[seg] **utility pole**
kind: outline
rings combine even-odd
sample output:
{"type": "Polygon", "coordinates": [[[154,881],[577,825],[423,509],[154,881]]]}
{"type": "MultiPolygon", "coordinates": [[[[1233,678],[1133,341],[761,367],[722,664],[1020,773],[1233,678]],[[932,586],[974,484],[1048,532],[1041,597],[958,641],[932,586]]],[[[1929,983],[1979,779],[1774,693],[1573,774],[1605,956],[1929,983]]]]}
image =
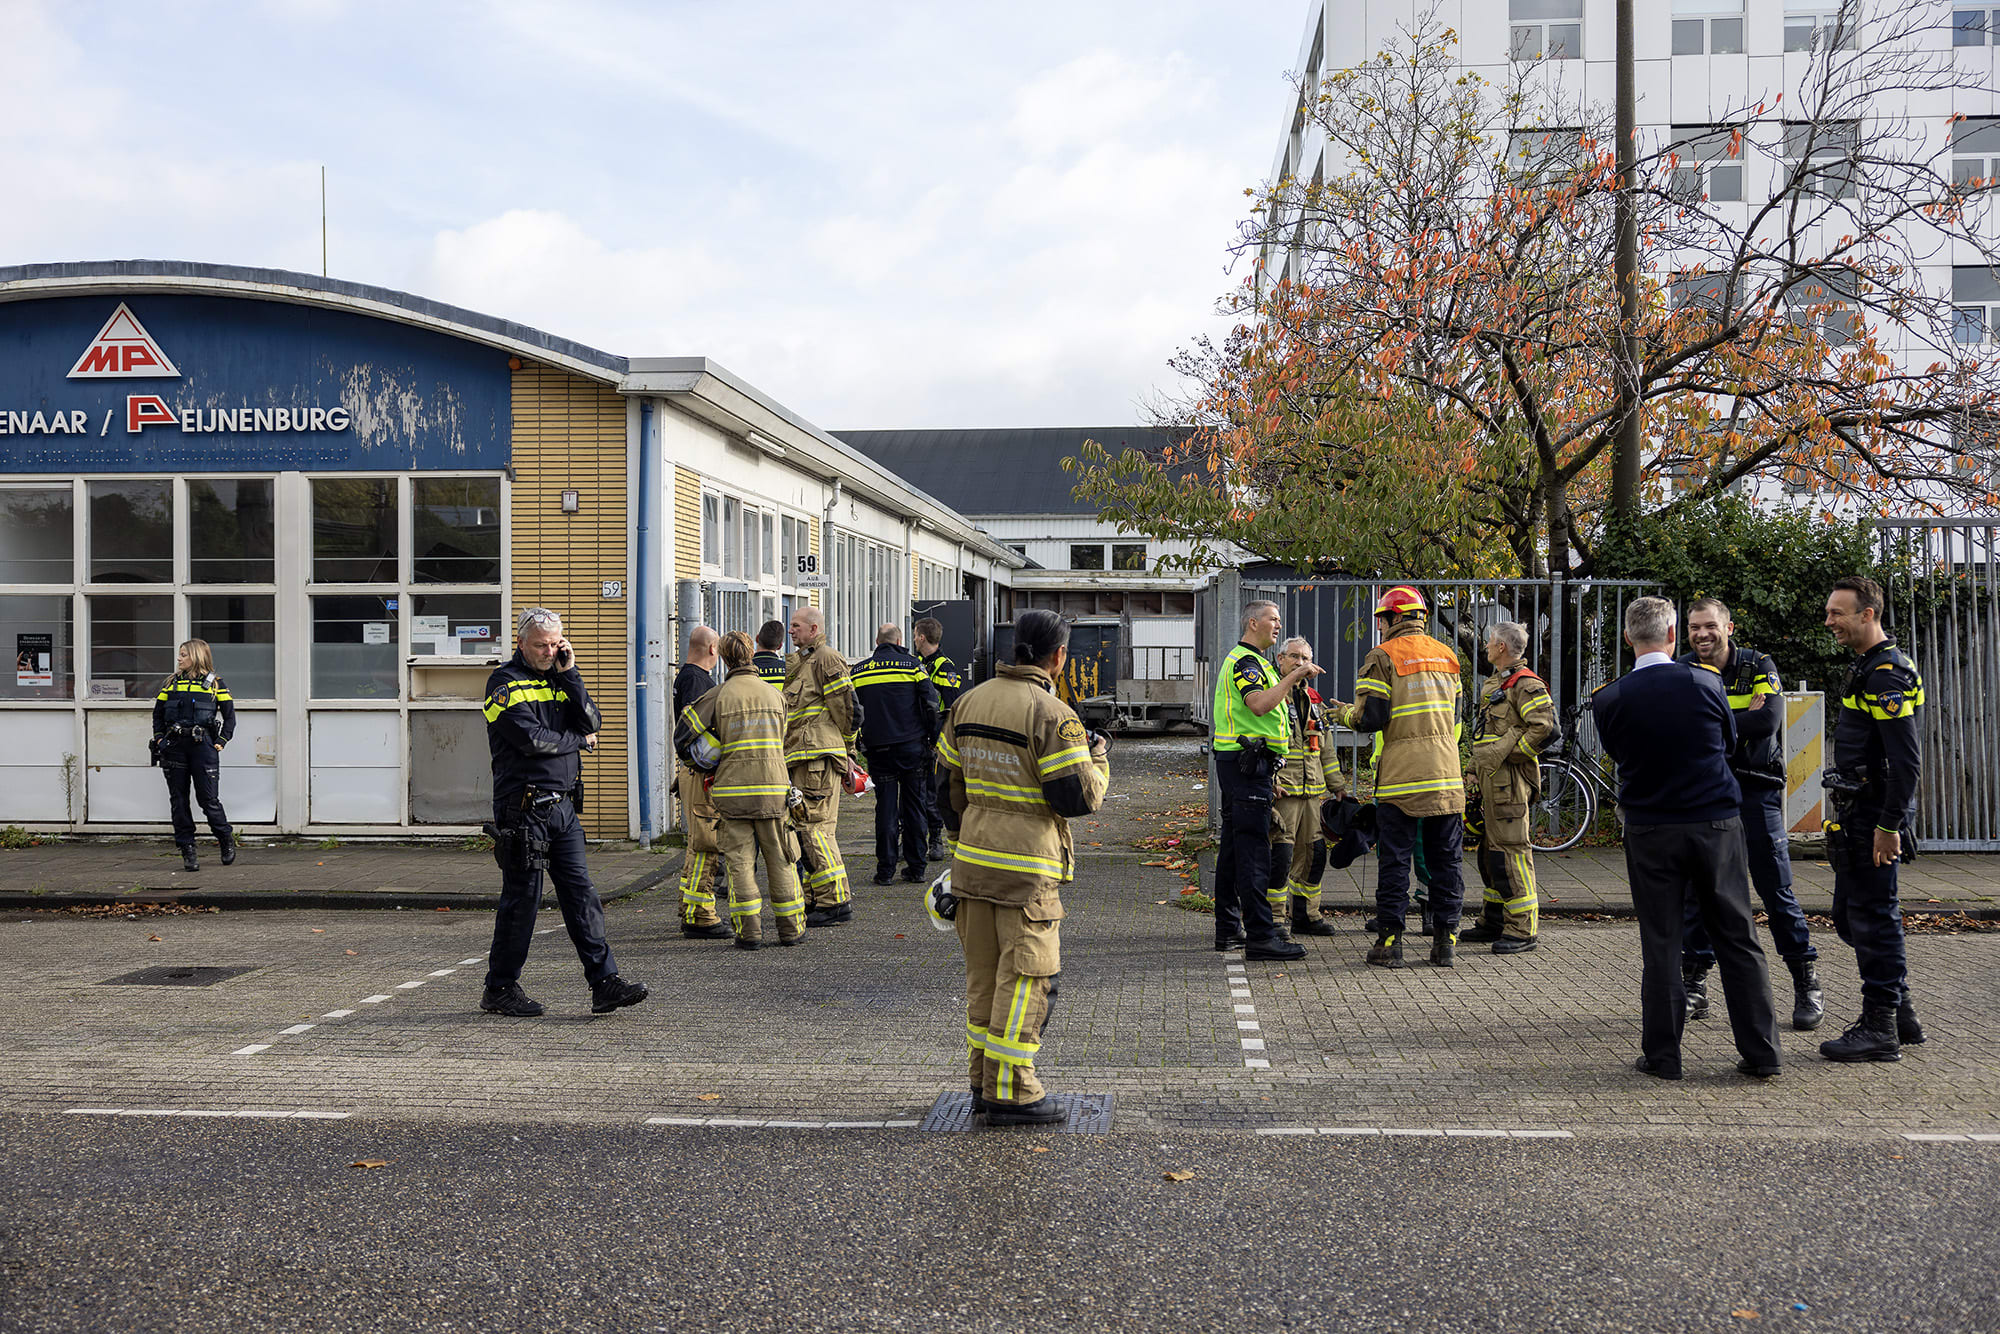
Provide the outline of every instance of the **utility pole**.
{"type": "Polygon", "coordinates": [[[1635,197],[1636,173],[1633,0],[1617,0],[1615,123],[1618,187],[1615,198],[1615,240],[1614,275],[1619,298],[1620,332],[1614,351],[1621,421],[1613,445],[1611,512],[1614,518],[1628,522],[1637,519],[1642,435],[1638,399],[1640,298],[1635,197]]]}

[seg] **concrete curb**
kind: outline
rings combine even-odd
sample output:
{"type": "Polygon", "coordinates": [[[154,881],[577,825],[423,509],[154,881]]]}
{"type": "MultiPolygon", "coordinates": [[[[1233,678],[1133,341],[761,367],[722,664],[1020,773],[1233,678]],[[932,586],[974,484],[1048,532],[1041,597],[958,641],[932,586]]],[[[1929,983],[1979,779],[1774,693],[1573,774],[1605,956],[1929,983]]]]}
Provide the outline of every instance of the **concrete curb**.
{"type": "MultiPolygon", "coordinates": [[[[35,895],[16,892],[0,892],[0,912],[39,909],[47,910],[113,904],[172,904],[242,910],[317,910],[382,909],[491,911],[499,905],[499,893],[345,892],[320,891],[287,893],[186,890],[168,888],[106,894],[70,893],[35,895]]],[[[617,886],[599,891],[601,901],[610,902],[648,890],[676,877],[680,864],[676,861],[617,886]]]]}

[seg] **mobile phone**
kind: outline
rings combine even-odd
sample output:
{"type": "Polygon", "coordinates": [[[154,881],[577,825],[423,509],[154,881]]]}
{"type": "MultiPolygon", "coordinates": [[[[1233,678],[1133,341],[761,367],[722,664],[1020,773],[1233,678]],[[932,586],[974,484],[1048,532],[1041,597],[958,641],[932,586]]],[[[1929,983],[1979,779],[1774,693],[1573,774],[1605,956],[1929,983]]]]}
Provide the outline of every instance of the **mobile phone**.
{"type": "Polygon", "coordinates": [[[559,670],[569,670],[573,661],[573,653],[567,641],[563,640],[559,644],[554,661],[555,667],[559,670]]]}

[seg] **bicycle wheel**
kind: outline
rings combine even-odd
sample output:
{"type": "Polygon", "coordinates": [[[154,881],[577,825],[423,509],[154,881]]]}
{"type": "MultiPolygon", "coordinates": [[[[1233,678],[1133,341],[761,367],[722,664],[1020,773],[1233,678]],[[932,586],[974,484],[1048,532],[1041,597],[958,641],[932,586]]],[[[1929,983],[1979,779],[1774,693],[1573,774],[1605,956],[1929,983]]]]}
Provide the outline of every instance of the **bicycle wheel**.
{"type": "Polygon", "coordinates": [[[1539,766],[1542,794],[1529,808],[1529,835],[1531,846],[1540,851],[1559,852],[1575,846],[1594,825],[1597,813],[1597,795],[1592,783],[1566,761],[1544,761],[1539,766]]]}

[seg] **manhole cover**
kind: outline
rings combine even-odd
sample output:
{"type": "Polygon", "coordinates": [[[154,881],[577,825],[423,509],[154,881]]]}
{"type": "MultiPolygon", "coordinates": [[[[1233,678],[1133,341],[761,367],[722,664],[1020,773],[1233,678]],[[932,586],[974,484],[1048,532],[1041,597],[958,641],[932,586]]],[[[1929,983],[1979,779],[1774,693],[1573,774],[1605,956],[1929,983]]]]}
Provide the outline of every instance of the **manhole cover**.
{"type": "MultiPolygon", "coordinates": [[[[1109,1132],[1113,1105],[1113,1094],[1050,1093],[1049,1097],[1067,1113],[1063,1121],[1042,1126],[1017,1128],[1025,1130],[1053,1131],[1084,1134],[1104,1134],[1109,1132]]],[[[922,1130],[936,1132],[957,1132],[986,1127],[984,1117],[975,1117],[972,1111],[971,1092],[967,1090],[941,1094],[922,1125],[922,1130]]],[[[997,1130],[1010,1130],[1018,1127],[993,1127],[997,1130]]]]}
{"type": "Polygon", "coordinates": [[[253,971],[252,966],[226,967],[179,965],[157,965],[105,980],[101,985],[204,987],[253,971]]]}

